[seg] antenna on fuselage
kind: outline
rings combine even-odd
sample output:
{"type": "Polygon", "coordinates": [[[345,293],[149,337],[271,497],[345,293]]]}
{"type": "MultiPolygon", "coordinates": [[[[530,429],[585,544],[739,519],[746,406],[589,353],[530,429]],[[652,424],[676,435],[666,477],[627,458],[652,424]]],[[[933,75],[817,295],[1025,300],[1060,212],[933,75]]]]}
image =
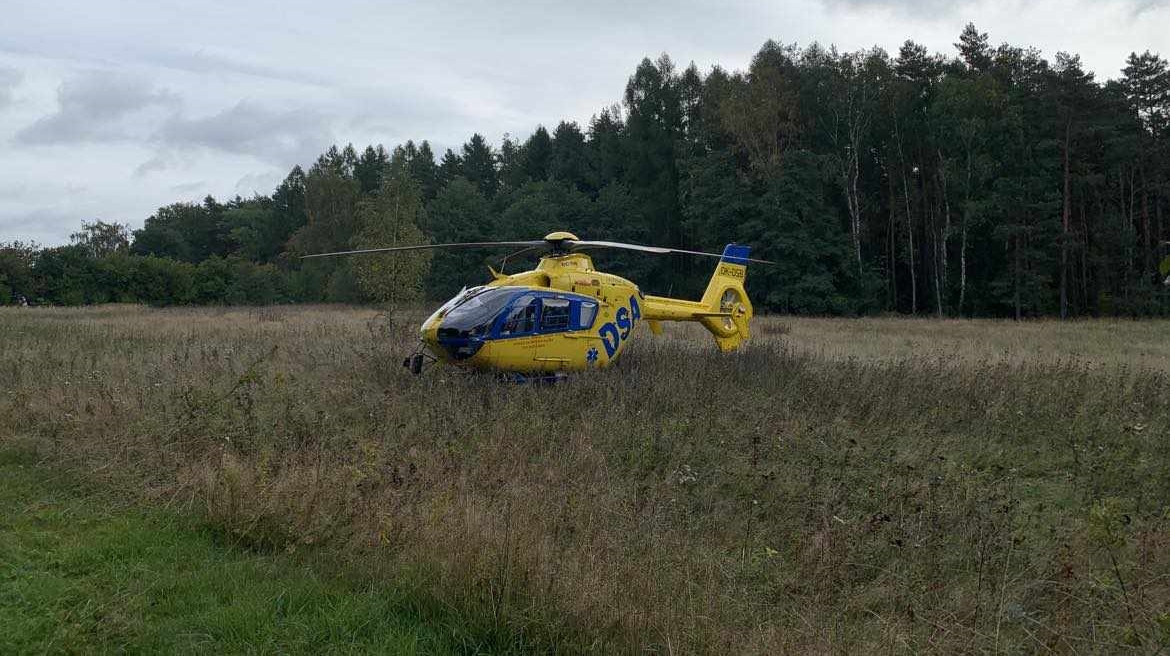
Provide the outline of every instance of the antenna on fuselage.
{"type": "Polygon", "coordinates": [[[537,249],[538,247],[528,247],[512,253],[505,255],[501,261],[500,268],[500,274],[506,274],[506,265],[509,259],[516,257],[537,249]]]}

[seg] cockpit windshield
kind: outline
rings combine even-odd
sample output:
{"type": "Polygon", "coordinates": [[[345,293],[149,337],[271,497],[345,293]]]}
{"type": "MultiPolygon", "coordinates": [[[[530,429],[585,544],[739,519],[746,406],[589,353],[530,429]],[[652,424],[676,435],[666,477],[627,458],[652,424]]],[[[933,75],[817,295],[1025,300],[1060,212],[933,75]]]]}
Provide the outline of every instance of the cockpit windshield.
{"type": "Polygon", "coordinates": [[[450,308],[444,316],[438,332],[440,337],[481,337],[486,335],[490,330],[494,320],[510,301],[520,290],[515,287],[480,287],[465,291],[450,304],[450,308]]]}

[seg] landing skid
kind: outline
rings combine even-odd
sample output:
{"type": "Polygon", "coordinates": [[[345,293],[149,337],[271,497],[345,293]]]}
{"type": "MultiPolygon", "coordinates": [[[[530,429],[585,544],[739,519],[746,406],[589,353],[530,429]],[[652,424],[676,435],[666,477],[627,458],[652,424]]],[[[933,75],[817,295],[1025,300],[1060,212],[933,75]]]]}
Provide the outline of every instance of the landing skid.
{"type": "Polygon", "coordinates": [[[437,359],[424,351],[420,350],[405,358],[402,365],[413,374],[417,375],[421,373],[425,364],[437,362],[437,359]]]}
{"type": "MultiPolygon", "coordinates": [[[[552,384],[569,380],[569,375],[564,372],[538,373],[528,374],[513,372],[501,373],[496,375],[497,380],[508,383],[517,384],[552,384]]],[[[438,359],[425,351],[420,350],[403,359],[403,367],[407,369],[413,374],[417,375],[421,374],[425,366],[432,363],[438,362],[438,359]]]]}
{"type": "Polygon", "coordinates": [[[499,374],[499,378],[504,382],[516,384],[553,384],[569,380],[569,374],[562,372],[554,372],[550,373],[531,374],[511,373],[507,373],[499,374]]]}

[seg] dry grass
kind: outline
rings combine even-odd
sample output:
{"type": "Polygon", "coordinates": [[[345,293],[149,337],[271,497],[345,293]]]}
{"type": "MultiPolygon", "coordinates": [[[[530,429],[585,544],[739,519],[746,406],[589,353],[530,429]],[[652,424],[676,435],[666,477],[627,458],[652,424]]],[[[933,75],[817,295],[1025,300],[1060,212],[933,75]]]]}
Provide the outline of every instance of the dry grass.
{"type": "Polygon", "coordinates": [[[48,458],[140,496],[202,514],[258,549],[321,549],[362,561],[372,577],[425,570],[435,592],[464,613],[505,632],[523,632],[559,651],[752,653],[858,651],[1158,651],[1170,643],[1170,324],[1154,322],[1005,323],[980,321],[760,319],[750,350],[720,357],[702,331],[672,326],[664,339],[641,335],[619,367],[554,386],[511,386],[442,369],[414,379],[399,366],[423,314],[328,307],[211,310],[104,308],[0,310],[0,438],[36,447],[48,458]]]}
{"type": "Polygon", "coordinates": [[[790,328],[789,341],[802,351],[834,358],[886,359],[912,357],[940,357],[971,362],[998,359],[1022,364],[1056,360],[1170,370],[1170,323],[1163,321],[1141,321],[1120,319],[1060,321],[1042,320],[1022,322],[991,320],[877,318],[852,321],[836,319],[777,318],[768,322],[790,328]]]}

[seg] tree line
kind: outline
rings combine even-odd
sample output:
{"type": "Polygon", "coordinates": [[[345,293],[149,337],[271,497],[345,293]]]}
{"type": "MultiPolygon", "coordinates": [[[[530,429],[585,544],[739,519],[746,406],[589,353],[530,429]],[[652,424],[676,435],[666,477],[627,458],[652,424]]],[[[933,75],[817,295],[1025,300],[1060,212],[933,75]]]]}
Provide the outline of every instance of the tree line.
{"type": "MultiPolygon", "coordinates": [[[[0,300],[71,304],[124,301],[160,304],[314,302],[380,302],[445,298],[484,279],[488,262],[498,267],[506,253],[474,251],[302,260],[305,254],[393,245],[538,238],[553,230],[570,230],[583,237],[718,251],[727,242],[745,243],[776,265],[753,267],[748,288],[760,310],[819,314],[907,313],[946,316],[1170,315],[1170,74],[1166,60],[1150,52],[1130,54],[1120,79],[1098,82],[1075,55],[1058,52],[1052,62],[1032,48],[992,44],[970,23],[958,38],[955,55],[934,54],[910,40],[893,56],[878,48],[850,52],[766,42],[745,71],[677,69],[669,57],[642,61],[628,81],[622,101],[597,113],[584,128],[571,120],[495,146],[479,135],[437,157],[427,140],[393,147],[332,147],[305,171],[297,165],[270,195],[163,206],[132,234],[118,223],[87,222],[66,247],[44,248],[17,243],[0,247],[0,300]]],[[[597,265],[635,280],[648,292],[687,295],[701,289],[711,266],[685,257],[598,253],[597,265]]]]}

